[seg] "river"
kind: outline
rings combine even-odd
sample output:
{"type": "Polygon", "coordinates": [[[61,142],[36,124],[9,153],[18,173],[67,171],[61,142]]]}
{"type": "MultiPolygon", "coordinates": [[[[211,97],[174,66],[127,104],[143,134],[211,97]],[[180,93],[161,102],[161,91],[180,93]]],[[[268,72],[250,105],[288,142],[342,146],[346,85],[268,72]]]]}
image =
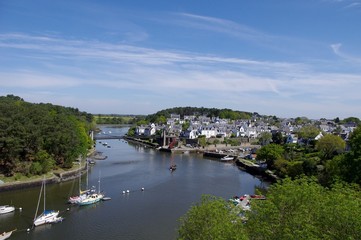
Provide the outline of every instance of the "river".
{"type": "MultiPolygon", "coordinates": [[[[10,204],[22,209],[6,215],[0,215],[0,232],[17,229],[9,239],[16,240],[25,239],[50,240],[97,240],[101,239],[114,240],[118,239],[135,240],[151,239],[164,240],[176,239],[179,222],[179,218],[185,214],[194,203],[198,202],[203,194],[210,194],[227,199],[233,196],[247,193],[252,194],[257,187],[266,188],[268,183],[238,169],[235,165],[204,158],[198,154],[174,154],[166,153],[118,139],[111,140],[101,140],[108,143],[109,148],[97,142],[96,149],[109,157],[105,160],[97,160],[95,165],[91,167],[87,176],[83,175],[81,180],[84,187],[87,183],[99,187],[105,194],[113,199],[88,206],[73,206],[66,204],[67,198],[77,192],[79,184],[78,179],[58,184],[46,184],[46,209],[60,210],[60,215],[64,217],[64,221],[56,224],[39,226],[29,231],[26,230],[31,226],[35,213],[39,195],[40,187],[26,189],[0,193],[0,205],[10,204]],[[172,160],[177,166],[176,171],[170,173],[169,168],[172,160]],[[122,194],[128,189],[129,193],[122,194]]],[[[102,126],[102,131],[114,134],[125,134],[128,128],[110,126],[102,126]]]]}

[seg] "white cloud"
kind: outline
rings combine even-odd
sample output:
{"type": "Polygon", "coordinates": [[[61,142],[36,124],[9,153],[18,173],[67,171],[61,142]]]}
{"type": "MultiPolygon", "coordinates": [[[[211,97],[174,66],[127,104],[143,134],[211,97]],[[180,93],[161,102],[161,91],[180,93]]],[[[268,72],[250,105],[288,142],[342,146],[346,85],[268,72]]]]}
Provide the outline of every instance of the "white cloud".
{"type": "MultiPolygon", "coordinates": [[[[350,106],[349,102],[360,102],[361,79],[359,74],[332,73],[335,71],[322,71],[306,63],[260,61],[180,51],[145,48],[122,44],[115,44],[103,42],[67,39],[51,36],[37,36],[22,34],[1,34],[0,39],[0,53],[5,53],[8,59],[19,64],[11,67],[0,66],[0,89],[12,93],[28,93],[20,96],[27,100],[44,99],[49,102],[70,106],[75,104],[78,108],[95,113],[100,112],[116,112],[117,105],[129,108],[128,113],[154,112],[161,109],[153,109],[165,105],[182,106],[186,105],[206,106],[210,104],[236,109],[263,112],[269,114],[283,111],[289,113],[294,112],[296,116],[305,115],[300,112],[309,112],[315,115],[319,111],[319,115],[335,112],[331,106],[337,106],[343,110],[336,110],[346,114],[350,106]],[[84,96],[93,96],[84,102],[84,96]],[[137,104],[132,98],[138,99],[137,104]]],[[[346,59],[353,60],[341,52],[341,44],[330,45],[335,54],[346,59]]]]}
{"type": "Polygon", "coordinates": [[[79,79],[62,75],[49,74],[40,72],[23,70],[25,71],[9,72],[0,72],[0,87],[30,88],[37,89],[60,88],[68,88],[77,86],[81,84],[81,82],[79,79]]]}

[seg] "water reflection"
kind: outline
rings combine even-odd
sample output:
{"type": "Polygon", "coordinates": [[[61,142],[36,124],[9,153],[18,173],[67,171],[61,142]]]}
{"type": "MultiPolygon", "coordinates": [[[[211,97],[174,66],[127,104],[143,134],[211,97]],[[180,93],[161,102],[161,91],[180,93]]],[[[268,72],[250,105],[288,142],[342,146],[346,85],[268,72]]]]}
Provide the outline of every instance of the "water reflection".
{"type": "MultiPolygon", "coordinates": [[[[30,226],[34,215],[40,187],[0,193],[0,204],[11,202],[17,207],[22,206],[24,210],[0,219],[0,232],[15,228],[19,229],[10,239],[21,239],[54,240],[67,239],[71,240],[114,239],[153,239],[166,240],[175,239],[177,235],[176,231],[179,218],[186,213],[192,204],[200,200],[202,194],[210,194],[227,199],[233,195],[253,194],[256,188],[265,188],[268,184],[240,170],[234,165],[209,159],[203,159],[202,155],[196,154],[176,154],[172,155],[116,139],[105,140],[111,147],[110,149],[97,142],[96,149],[109,157],[105,160],[97,160],[95,165],[90,168],[88,178],[84,175],[80,178],[82,186],[93,185],[97,186],[100,173],[101,179],[101,188],[112,200],[88,206],[73,206],[66,204],[68,197],[78,192],[79,179],[54,185],[47,185],[47,204],[49,208],[61,210],[65,219],[62,223],[46,226],[42,229],[26,233],[26,229],[30,226]],[[168,170],[172,159],[177,166],[176,171],[172,172],[168,170]],[[121,193],[129,189],[129,193],[121,193]]],[[[124,134],[127,129],[107,126],[101,130],[124,134]]]]}

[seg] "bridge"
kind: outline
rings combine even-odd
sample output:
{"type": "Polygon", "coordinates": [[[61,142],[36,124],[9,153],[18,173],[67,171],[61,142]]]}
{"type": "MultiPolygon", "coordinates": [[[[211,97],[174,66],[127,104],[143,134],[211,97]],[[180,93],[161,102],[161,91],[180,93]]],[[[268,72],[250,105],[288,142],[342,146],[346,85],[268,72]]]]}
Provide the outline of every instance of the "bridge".
{"type": "Polygon", "coordinates": [[[123,138],[123,134],[121,137],[121,135],[117,135],[103,134],[98,134],[94,135],[94,140],[98,140],[113,139],[121,139],[123,138]]]}

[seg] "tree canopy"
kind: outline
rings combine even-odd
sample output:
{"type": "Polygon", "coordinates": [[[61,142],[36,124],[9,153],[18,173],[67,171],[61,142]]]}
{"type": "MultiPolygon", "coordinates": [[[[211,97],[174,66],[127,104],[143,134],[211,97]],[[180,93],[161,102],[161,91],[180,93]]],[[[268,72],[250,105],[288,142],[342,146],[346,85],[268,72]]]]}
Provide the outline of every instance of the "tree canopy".
{"type": "Polygon", "coordinates": [[[332,159],[328,166],[329,174],[334,175],[333,178],[340,178],[340,179],[350,183],[356,183],[361,185],[361,126],[358,126],[352,133],[349,139],[350,152],[349,151],[343,155],[338,156],[332,159]]]}
{"type": "Polygon", "coordinates": [[[360,191],[352,186],[339,184],[335,185],[330,189],[321,187],[315,180],[304,178],[295,180],[286,179],[279,183],[271,186],[268,192],[266,201],[260,201],[252,202],[252,210],[248,216],[248,220],[245,226],[250,239],[361,239],[361,209],[360,191]]]}
{"type": "Polygon", "coordinates": [[[341,152],[345,151],[346,143],[342,138],[336,135],[328,134],[327,134],[317,141],[316,145],[316,149],[320,151],[322,155],[323,159],[330,159],[337,154],[341,153],[341,152]]]}
{"type": "Polygon", "coordinates": [[[282,146],[280,145],[275,144],[271,144],[264,146],[257,150],[257,160],[265,160],[269,168],[273,168],[275,161],[283,156],[284,150],[282,146]]]}
{"type": "Polygon", "coordinates": [[[282,240],[303,239],[361,239],[361,194],[358,188],[352,185],[336,184],[329,188],[324,188],[311,178],[302,178],[294,180],[287,178],[269,187],[265,200],[251,200],[251,211],[239,215],[239,209],[229,204],[223,199],[203,195],[201,202],[192,207],[181,219],[181,224],[178,230],[179,235],[178,239],[246,239],[269,240],[278,239],[282,240]]]}
{"type": "Polygon", "coordinates": [[[17,172],[26,175],[45,173],[55,166],[63,167],[67,168],[72,166],[73,162],[81,155],[85,154],[92,144],[89,133],[93,126],[93,118],[91,114],[81,112],[77,109],[41,103],[37,104],[29,103],[18,97],[11,95],[4,97],[0,97],[0,173],[7,175],[12,175],[17,172]]]}
{"type": "Polygon", "coordinates": [[[236,212],[230,212],[230,205],[226,202],[223,199],[208,195],[203,195],[200,203],[195,205],[180,219],[181,225],[178,232],[179,234],[178,239],[183,240],[196,240],[194,239],[203,240],[216,239],[223,240],[237,240],[248,239],[245,235],[242,225],[242,220],[237,216],[236,212]]]}
{"type": "Polygon", "coordinates": [[[306,125],[300,129],[298,133],[299,137],[303,138],[304,139],[313,139],[320,133],[320,129],[315,126],[311,125],[306,125]]]}

